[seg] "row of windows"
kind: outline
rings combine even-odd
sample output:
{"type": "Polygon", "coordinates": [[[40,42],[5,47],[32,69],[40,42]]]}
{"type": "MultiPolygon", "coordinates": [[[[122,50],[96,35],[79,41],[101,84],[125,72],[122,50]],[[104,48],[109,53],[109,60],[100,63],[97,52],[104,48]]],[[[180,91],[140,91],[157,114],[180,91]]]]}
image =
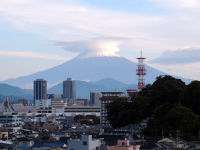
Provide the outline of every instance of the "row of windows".
{"type": "Polygon", "coordinates": [[[65,110],[65,112],[92,112],[99,113],[101,111],[95,110],[65,110]]]}
{"type": "Polygon", "coordinates": [[[38,113],[52,113],[52,111],[38,111],[38,113]]]}

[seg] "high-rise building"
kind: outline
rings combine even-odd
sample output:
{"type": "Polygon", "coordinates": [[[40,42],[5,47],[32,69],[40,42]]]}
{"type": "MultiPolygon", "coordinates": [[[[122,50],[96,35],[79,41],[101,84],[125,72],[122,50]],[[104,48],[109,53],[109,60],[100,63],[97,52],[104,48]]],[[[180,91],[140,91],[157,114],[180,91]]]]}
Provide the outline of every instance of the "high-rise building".
{"type": "Polygon", "coordinates": [[[34,81],[34,103],[36,107],[36,101],[39,100],[39,101],[43,100],[47,100],[47,81],[43,79],[38,79],[34,81]]]}
{"type": "Polygon", "coordinates": [[[100,119],[101,125],[108,126],[110,126],[110,123],[108,119],[107,121],[107,105],[113,102],[114,101],[119,99],[119,98],[124,100],[128,99],[125,96],[125,92],[101,92],[102,96],[100,99],[101,105],[101,115],[100,119]]]}
{"type": "Polygon", "coordinates": [[[67,78],[67,80],[63,81],[63,98],[69,103],[75,103],[76,99],[76,85],[75,80],[70,79],[72,78],[67,78]]]}
{"type": "Polygon", "coordinates": [[[95,106],[93,105],[100,106],[99,95],[100,97],[99,93],[91,92],[90,93],[90,105],[91,105],[95,106]]]}

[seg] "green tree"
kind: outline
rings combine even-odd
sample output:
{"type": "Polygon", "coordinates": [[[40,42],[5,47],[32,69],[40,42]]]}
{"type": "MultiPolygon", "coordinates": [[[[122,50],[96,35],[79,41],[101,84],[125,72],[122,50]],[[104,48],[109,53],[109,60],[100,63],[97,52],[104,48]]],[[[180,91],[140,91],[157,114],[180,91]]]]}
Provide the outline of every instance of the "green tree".
{"type": "Polygon", "coordinates": [[[165,76],[161,76],[157,77],[156,81],[152,84],[151,89],[151,97],[154,101],[154,105],[157,106],[164,103],[168,102],[173,103],[178,103],[183,92],[185,88],[185,83],[181,80],[167,75],[165,76]]]}
{"type": "Polygon", "coordinates": [[[167,125],[170,130],[175,134],[177,132],[174,130],[179,130],[181,134],[182,137],[189,140],[194,136],[195,136],[195,133],[198,133],[198,129],[200,124],[199,121],[198,117],[192,112],[192,110],[186,107],[179,104],[175,106],[166,114],[165,119],[167,121],[167,125]]]}
{"type": "Polygon", "coordinates": [[[144,134],[156,136],[155,135],[159,136],[163,135],[167,136],[170,134],[172,134],[172,136],[176,136],[178,130],[179,132],[179,136],[183,137],[182,138],[190,140],[191,139],[196,136],[197,138],[197,135],[199,127],[199,120],[197,116],[192,112],[192,110],[180,104],[173,105],[171,104],[165,104],[155,109],[154,118],[149,122],[148,127],[144,130],[144,134]]]}
{"type": "Polygon", "coordinates": [[[113,127],[119,127],[131,124],[134,124],[138,123],[144,119],[149,115],[150,115],[150,110],[148,110],[150,103],[149,98],[144,96],[138,96],[131,102],[124,101],[124,99],[119,99],[107,105],[107,118],[110,122],[113,127]]]}
{"type": "Polygon", "coordinates": [[[192,81],[191,83],[187,85],[185,91],[183,95],[182,101],[181,101],[183,105],[184,105],[192,109],[195,113],[200,114],[200,108],[199,110],[200,102],[200,81],[192,81]]]}
{"type": "Polygon", "coordinates": [[[118,127],[123,126],[124,122],[123,124],[125,118],[123,118],[123,114],[125,110],[128,110],[127,106],[128,107],[126,100],[125,102],[124,99],[122,99],[118,98],[120,99],[116,100],[111,103],[107,105],[107,118],[110,122],[110,124],[114,127],[118,127]]]}
{"type": "Polygon", "coordinates": [[[135,124],[138,123],[147,117],[151,116],[152,118],[148,124],[147,128],[144,131],[145,134],[150,135],[167,135],[171,134],[175,136],[177,130],[179,131],[181,136],[186,139],[197,136],[198,131],[199,127],[199,120],[194,113],[200,114],[200,109],[198,108],[200,104],[200,81],[195,81],[191,82],[187,87],[184,82],[179,79],[166,75],[157,77],[155,82],[151,85],[147,85],[143,90],[139,92],[138,96],[134,97],[131,102],[129,102],[122,100],[118,100],[108,105],[108,118],[110,122],[113,127],[119,127],[131,124],[135,124]]]}
{"type": "Polygon", "coordinates": [[[153,119],[150,120],[147,127],[144,131],[144,133],[147,135],[156,136],[160,135],[159,136],[163,135],[164,136],[168,136],[170,131],[169,131],[168,127],[168,123],[165,117],[168,112],[172,109],[174,105],[170,103],[166,103],[164,104],[163,104],[155,108],[153,112],[153,119]]]}

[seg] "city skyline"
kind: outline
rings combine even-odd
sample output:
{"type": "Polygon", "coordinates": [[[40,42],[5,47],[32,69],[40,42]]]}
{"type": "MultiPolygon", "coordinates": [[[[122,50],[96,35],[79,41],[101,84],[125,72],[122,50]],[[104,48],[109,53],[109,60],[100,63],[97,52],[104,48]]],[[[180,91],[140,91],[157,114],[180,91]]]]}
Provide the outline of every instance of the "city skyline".
{"type": "Polygon", "coordinates": [[[0,76],[0,81],[12,78],[23,76],[56,66],[76,57],[110,56],[125,57],[136,62],[136,58],[142,49],[144,55],[147,59],[147,64],[155,68],[170,74],[192,79],[195,80],[200,80],[199,74],[200,70],[199,66],[200,48],[198,41],[200,34],[198,17],[200,13],[200,2],[197,0],[186,1],[188,0],[178,0],[175,2],[171,0],[164,1],[152,0],[146,0],[142,1],[136,0],[132,1],[128,0],[93,1],[85,0],[87,1],[77,0],[73,1],[69,0],[66,1],[62,0],[58,2],[54,0],[47,1],[29,0],[31,1],[21,0],[10,0],[0,2],[0,19],[1,23],[0,28],[0,55],[1,63],[0,68],[4,70],[0,76]]]}

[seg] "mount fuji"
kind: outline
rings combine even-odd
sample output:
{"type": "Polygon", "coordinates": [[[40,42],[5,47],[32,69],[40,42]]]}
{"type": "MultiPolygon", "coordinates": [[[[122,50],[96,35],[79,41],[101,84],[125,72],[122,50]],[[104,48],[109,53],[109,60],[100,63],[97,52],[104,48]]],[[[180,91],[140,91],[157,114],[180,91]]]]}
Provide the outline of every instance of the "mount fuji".
{"type": "MultiPolygon", "coordinates": [[[[95,82],[102,79],[109,78],[128,84],[137,84],[137,77],[136,75],[137,63],[134,62],[127,59],[123,57],[105,56],[101,56],[103,57],[93,57],[85,58],[77,57],[73,59],[55,67],[29,75],[20,77],[15,79],[11,79],[4,81],[2,81],[2,83],[6,83],[11,85],[16,86],[23,88],[32,88],[33,86],[33,82],[35,79],[42,78],[48,81],[48,87],[51,87],[67,79],[67,77],[70,77],[76,80],[88,81],[95,82]]],[[[163,75],[167,74],[151,67],[146,65],[147,72],[146,79],[146,83],[152,83],[158,75],[163,75]]]]}

